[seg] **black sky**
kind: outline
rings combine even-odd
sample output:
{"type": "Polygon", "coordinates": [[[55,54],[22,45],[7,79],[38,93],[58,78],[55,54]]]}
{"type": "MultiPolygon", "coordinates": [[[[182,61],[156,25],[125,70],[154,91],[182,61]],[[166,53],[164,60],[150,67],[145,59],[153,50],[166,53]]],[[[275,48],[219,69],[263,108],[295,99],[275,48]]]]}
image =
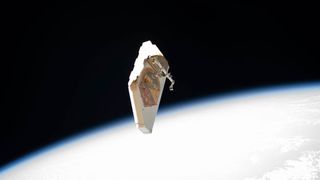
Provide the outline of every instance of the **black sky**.
{"type": "Polygon", "coordinates": [[[0,120],[0,166],[39,148],[90,128],[109,123],[118,118],[132,115],[127,88],[128,77],[131,71],[140,46],[143,41],[150,40],[157,45],[169,61],[172,74],[176,82],[175,91],[171,93],[165,89],[160,107],[202,97],[257,87],[320,80],[318,46],[318,23],[316,6],[311,4],[258,4],[251,2],[199,3],[176,3],[172,2],[159,4],[118,2],[117,4],[105,3],[35,3],[26,2],[7,5],[3,23],[6,50],[3,67],[4,111],[0,120]]]}

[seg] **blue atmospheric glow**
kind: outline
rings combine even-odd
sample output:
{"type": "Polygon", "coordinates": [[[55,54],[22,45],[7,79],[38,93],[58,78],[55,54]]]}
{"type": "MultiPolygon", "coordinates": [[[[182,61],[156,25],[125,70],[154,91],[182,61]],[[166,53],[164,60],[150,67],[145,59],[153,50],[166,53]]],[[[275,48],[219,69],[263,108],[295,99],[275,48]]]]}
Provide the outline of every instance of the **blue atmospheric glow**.
{"type": "Polygon", "coordinates": [[[226,101],[233,100],[241,98],[251,97],[271,94],[284,92],[301,91],[308,91],[314,89],[319,89],[320,87],[320,81],[313,81],[315,82],[295,83],[294,83],[278,85],[263,87],[254,88],[239,90],[231,92],[221,93],[210,96],[199,98],[188,102],[184,101],[176,104],[163,107],[160,106],[159,111],[160,114],[168,113],[179,108],[180,109],[181,107],[186,108],[193,106],[196,104],[206,105],[208,104],[225,102],[226,101]]]}
{"type": "MultiPolygon", "coordinates": [[[[212,96],[201,98],[187,102],[181,102],[174,105],[167,106],[159,109],[159,113],[163,114],[165,113],[169,113],[178,109],[185,108],[189,108],[195,105],[206,105],[210,103],[219,103],[223,101],[227,101],[240,98],[251,97],[276,93],[297,91],[310,90],[314,88],[319,89],[320,87],[320,81],[315,82],[301,83],[280,85],[250,89],[240,91],[236,91],[231,93],[224,93],[212,96]]],[[[98,132],[105,131],[113,128],[113,127],[128,123],[133,118],[122,118],[117,121],[117,123],[108,124],[91,129],[65,139],[47,146],[22,157],[0,168],[0,175],[20,164],[29,160],[44,153],[54,149],[62,146],[73,141],[78,140],[90,135],[94,134],[98,132]]]]}
{"type": "Polygon", "coordinates": [[[83,138],[101,131],[105,131],[111,129],[116,126],[121,126],[119,125],[126,124],[129,120],[129,118],[123,118],[121,119],[120,119],[114,123],[109,123],[106,125],[99,126],[85,131],[79,134],[71,136],[52,144],[46,146],[40,149],[30,153],[18,159],[13,161],[2,167],[0,167],[0,175],[11,169],[13,169],[15,166],[25,162],[37,156],[39,156],[49,151],[57,148],[74,141],[83,138]]]}

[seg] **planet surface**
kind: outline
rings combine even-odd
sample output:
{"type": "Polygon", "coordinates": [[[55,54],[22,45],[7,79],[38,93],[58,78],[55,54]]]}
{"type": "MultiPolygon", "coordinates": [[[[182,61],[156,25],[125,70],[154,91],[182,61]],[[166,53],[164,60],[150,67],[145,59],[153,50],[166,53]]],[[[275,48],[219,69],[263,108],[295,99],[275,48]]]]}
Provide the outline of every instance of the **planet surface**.
{"type": "Polygon", "coordinates": [[[320,180],[320,83],[313,83],[252,90],[228,95],[215,96],[160,109],[152,134],[143,134],[135,128],[133,117],[123,119],[120,123],[109,126],[98,128],[43,149],[0,169],[0,179],[13,180],[32,180],[65,179],[69,180],[122,179],[160,179],[187,179],[270,180],[320,180]]]}

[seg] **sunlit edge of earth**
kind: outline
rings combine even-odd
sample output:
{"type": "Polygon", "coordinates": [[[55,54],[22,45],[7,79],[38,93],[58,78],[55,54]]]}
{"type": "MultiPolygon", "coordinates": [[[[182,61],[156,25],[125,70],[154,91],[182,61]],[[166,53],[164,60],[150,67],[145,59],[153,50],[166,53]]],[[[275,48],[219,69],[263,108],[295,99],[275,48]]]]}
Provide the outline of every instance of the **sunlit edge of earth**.
{"type": "MultiPolygon", "coordinates": [[[[188,109],[196,104],[197,106],[201,105],[205,105],[215,103],[219,103],[227,101],[233,101],[239,99],[258,96],[284,92],[296,91],[309,90],[315,88],[320,88],[320,81],[312,81],[310,82],[306,82],[294,83],[278,85],[259,87],[241,90],[231,92],[221,93],[192,100],[176,103],[172,105],[169,105],[159,109],[159,114],[164,115],[177,110],[179,106],[179,108],[188,109]]],[[[0,167],[0,175],[4,174],[17,166],[42,155],[49,151],[52,151],[59,148],[74,141],[82,139],[87,136],[96,134],[99,132],[105,132],[110,130],[116,127],[127,124],[133,118],[127,117],[117,118],[116,121],[95,127],[89,129],[74,135],[72,135],[63,139],[53,143],[45,146],[39,149],[27,154],[0,167]]]]}

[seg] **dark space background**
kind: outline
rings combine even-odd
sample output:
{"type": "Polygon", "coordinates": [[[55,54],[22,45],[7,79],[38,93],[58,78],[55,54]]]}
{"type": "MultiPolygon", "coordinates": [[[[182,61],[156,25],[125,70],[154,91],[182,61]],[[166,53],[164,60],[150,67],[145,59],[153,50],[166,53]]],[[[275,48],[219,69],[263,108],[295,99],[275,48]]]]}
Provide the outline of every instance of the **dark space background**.
{"type": "Polygon", "coordinates": [[[204,3],[200,2],[186,3],[164,2],[156,4],[119,2],[118,4],[96,3],[49,3],[15,2],[2,7],[6,10],[2,25],[5,49],[2,60],[2,87],[5,91],[2,102],[4,106],[0,121],[0,166],[33,151],[50,144],[97,126],[114,123],[115,119],[131,116],[131,109],[127,86],[128,79],[140,46],[143,41],[150,40],[156,44],[169,61],[172,74],[176,82],[174,93],[168,92],[168,82],[164,91],[160,109],[166,106],[208,96],[265,86],[307,82],[320,80],[318,45],[319,21],[316,16],[317,12],[316,6],[311,4],[275,4],[247,2],[204,3]]]}

